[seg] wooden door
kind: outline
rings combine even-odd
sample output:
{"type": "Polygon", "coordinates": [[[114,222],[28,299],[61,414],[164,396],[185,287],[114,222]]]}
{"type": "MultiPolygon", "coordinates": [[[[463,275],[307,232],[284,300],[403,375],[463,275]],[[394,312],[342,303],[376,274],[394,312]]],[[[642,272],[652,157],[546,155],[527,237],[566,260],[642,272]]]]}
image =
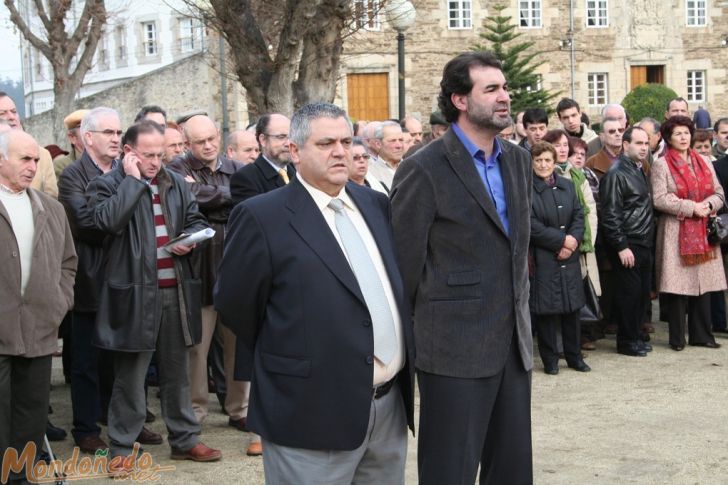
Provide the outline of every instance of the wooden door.
{"type": "Polygon", "coordinates": [[[632,90],[639,86],[647,83],[647,66],[631,66],[630,72],[631,76],[630,90],[632,90]]]}
{"type": "Polygon", "coordinates": [[[378,121],[390,119],[389,110],[388,73],[367,73],[365,74],[347,74],[348,113],[352,120],[365,120],[369,121],[378,120],[378,121]]]}

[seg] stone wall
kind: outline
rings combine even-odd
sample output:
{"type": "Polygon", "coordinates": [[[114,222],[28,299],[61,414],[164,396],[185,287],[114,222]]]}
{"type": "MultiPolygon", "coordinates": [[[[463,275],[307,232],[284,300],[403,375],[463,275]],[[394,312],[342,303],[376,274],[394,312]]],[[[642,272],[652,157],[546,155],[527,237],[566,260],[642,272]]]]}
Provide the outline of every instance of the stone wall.
{"type": "MultiPolygon", "coordinates": [[[[116,109],[120,114],[122,127],[130,126],[140,107],[151,104],[159,105],[166,110],[170,119],[174,119],[178,114],[195,109],[205,109],[215,121],[222,122],[221,91],[220,75],[215,64],[216,58],[208,53],[199,53],[176,62],[93,95],[78,99],[75,105],[75,109],[105,106],[116,109]]],[[[55,143],[65,147],[67,141],[52,140],[51,111],[23,120],[26,131],[34,135],[41,145],[55,143]]],[[[241,97],[239,83],[228,80],[228,109],[232,129],[247,124],[247,114],[242,109],[238,101],[241,97]]]]}
{"type": "MultiPolygon", "coordinates": [[[[545,61],[538,71],[542,76],[544,88],[572,97],[570,49],[561,47],[561,41],[566,39],[569,26],[569,4],[574,4],[574,44],[575,54],[574,97],[594,121],[598,121],[601,106],[588,106],[587,75],[592,72],[607,72],[609,76],[609,102],[619,103],[631,89],[631,65],[664,65],[665,83],[683,97],[687,97],[687,70],[705,70],[707,75],[706,103],[690,103],[691,111],[703,104],[715,117],[728,114],[728,100],[724,81],[728,66],[728,47],[721,47],[721,41],[726,37],[721,25],[728,14],[728,2],[708,2],[708,21],[705,27],[687,27],[685,20],[685,0],[609,0],[608,26],[600,28],[587,28],[585,0],[542,0],[542,28],[518,28],[522,40],[535,41],[534,51],[540,51],[539,60],[545,61]]],[[[443,65],[452,57],[478,43],[488,42],[479,37],[485,17],[494,13],[491,5],[505,5],[503,14],[518,19],[517,0],[478,1],[472,4],[472,29],[450,30],[447,26],[447,2],[434,0],[415,1],[417,21],[406,33],[406,104],[408,112],[418,114],[425,120],[435,107],[443,65]]],[[[346,73],[389,72],[390,116],[397,117],[397,53],[396,34],[387,23],[382,11],[382,30],[375,32],[359,31],[346,43],[338,93],[342,104],[346,107],[346,73]]]]}

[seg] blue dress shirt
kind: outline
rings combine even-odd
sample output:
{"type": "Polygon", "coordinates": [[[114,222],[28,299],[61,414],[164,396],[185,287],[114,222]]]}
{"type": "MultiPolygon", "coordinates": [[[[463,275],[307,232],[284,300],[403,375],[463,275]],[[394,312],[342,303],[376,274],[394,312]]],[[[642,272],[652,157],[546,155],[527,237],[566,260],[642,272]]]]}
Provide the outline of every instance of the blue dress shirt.
{"type": "Polygon", "coordinates": [[[491,155],[486,159],[483,151],[469,139],[455,122],[451,126],[453,131],[465,147],[468,152],[471,156],[476,169],[482,181],[496,208],[499,217],[505,230],[506,234],[509,234],[509,224],[508,220],[506,196],[505,190],[500,167],[500,160],[502,152],[498,138],[496,136],[493,141],[493,149],[491,155]]]}

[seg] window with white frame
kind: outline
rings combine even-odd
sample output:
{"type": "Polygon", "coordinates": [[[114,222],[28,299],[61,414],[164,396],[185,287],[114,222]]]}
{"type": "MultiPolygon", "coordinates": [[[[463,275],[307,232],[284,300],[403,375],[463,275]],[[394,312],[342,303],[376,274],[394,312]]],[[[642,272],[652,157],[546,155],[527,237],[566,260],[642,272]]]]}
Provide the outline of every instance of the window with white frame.
{"type": "Polygon", "coordinates": [[[705,26],[707,23],[707,0],[686,0],[686,22],[687,26],[705,26]]]}
{"type": "Polygon", "coordinates": [[[540,28],[542,25],[541,0],[519,0],[519,11],[520,27],[527,28],[540,28]]]}
{"type": "Polygon", "coordinates": [[[192,52],[200,47],[202,32],[201,25],[196,19],[190,18],[179,18],[179,29],[180,51],[184,53],[192,52]]]}
{"type": "Polygon", "coordinates": [[[586,27],[608,27],[608,0],[586,0],[586,27]]]}
{"type": "Polygon", "coordinates": [[[381,5],[379,0],[353,0],[353,6],[355,18],[355,25],[356,29],[363,29],[377,31],[381,30],[381,24],[379,16],[381,5]]]}
{"type": "Polygon", "coordinates": [[[450,30],[461,29],[472,29],[471,0],[448,0],[448,26],[450,30]]]}
{"type": "Polygon", "coordinates": [[[156,56],[158,53],[158,48],[157,35],[156,22],[152,21],[150,22],[142,22],[142,29],[143,40],[144,56],[156,56]]]}
{"type": "Polygon", "coordinates": [[[591,106],[602,106],[608,103],[608,73],[589,73],[587,78],[588,98],[588,104],[591,106]]]}
{"type": "Polygon", "coordinates": [[[103,33],[102,34],[97,46],[97,57],[98,69],[101,70],[108,69],[109,67],[108,42],[107,34],[103,33]]]}
{"type": "Polygon", "coordinates": [[[123,26],[117,26],[114,33],[115,41],[115,45],[116,59],[122,61],[127,58],[127,49],[126,28],[123,26]]]}
{"type": "Polygon", "coordinates": [[[687,72],[687,101],[692,102],[703,102],[706,100],[705,95],[705,89],[706,71],[702,70],[691,70],[687,72]]]}

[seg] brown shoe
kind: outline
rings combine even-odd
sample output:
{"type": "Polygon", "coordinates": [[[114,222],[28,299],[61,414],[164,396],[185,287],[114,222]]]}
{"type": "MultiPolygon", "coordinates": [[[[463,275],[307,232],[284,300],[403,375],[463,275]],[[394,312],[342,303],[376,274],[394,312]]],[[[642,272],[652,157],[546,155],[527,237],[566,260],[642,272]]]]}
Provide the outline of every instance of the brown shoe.
{"type": "Polygon", "coordinates": [[[136,440],[138,442],[141,444],[150,445],[158,445],[163,443],[163,437],[159,434],[154,432],[146,427],[143,427],[139,435],[136,440]]]}
{"type": "Polygon", "coordinates": [[[246,451],[247,456],[260,456],[263,454],[263,450],[262,443],[260,442],[251,442],[246,451]]]}
{"type": "Polygon", "coordinates": [[[107,444],[98,436],[85,436],[76,441],[76,444],[82,452],[93,454],[100,450],[104,450],[109,448],[108,444],[107,444]]]}
{"type": "Polygon", "coordinates": [[[233,417],[229,418],[228,425],[237,429],[240,431],[247,432],[247,425],[246,418],[244,417],[238,419],[234,419],[233,417]]]}
{"type": "Polygon", "coordinates": [[[644,323],[642,329],[643,332],[648,333],[655,333],[655,326],[650,323],[644,323]]]}
{"type": "Polygon", "coordinates": [[[583,341],[581,345],[581,349],[591,351],[596,350],[596,345],[593,343],[595,342],[587,341],[583,341]]]}
{"type": "Polygon", "coordinates": [[[605,325],[604,332],[606,334],[616,334],[618,329],[617,325],[615,324],[610,324],[612,323],[605,325]]]}
{"type": "Polygon", "coordinates": [[[189,460],[197,462],[209,462],[221,460],[222,455],[220,450],[209,448],[201,442],[192,448],[186,451],[183,451],[178,449],[172,448],[171,459],[176,460],[189,460]]]}

